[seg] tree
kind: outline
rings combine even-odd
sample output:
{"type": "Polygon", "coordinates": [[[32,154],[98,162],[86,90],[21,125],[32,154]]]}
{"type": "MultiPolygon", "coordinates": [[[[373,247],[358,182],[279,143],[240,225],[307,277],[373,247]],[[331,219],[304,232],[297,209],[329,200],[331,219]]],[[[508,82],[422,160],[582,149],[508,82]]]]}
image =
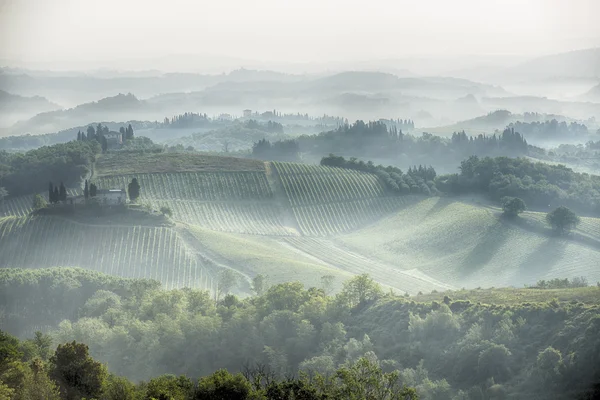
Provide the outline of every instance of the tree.
{"type": "Polygon", "coordinates": [[[189,399],[193,389],[193,384],[190,379],[184,376],[177,376],[169,374],[166,374],[150,380],[148,384],[145,399],[152,400],[150,399],[159,400],[185,400],[189,399]]]}
{"type": "Polygon", "coordinates": [[[45,199],[39,194],[35,194],[33,198],[33,204],[32,206],[34,210],[37,210],[42,209],[47,207],[47,203],[45,199]]]}
{"type": "Polygon", "coordinates": [[[52,183],[53,182],[49,182],[48,193],[48,200],[51,204],[55,203],[54,194],[54,187],[52,183]]]}
{"type": "Polygon", "coordinates": [[[94,127],[90,125],[87,129],[87,140],[90,141],[93,139],[95,139],[95,131],[94,127]]]}
{"type": "Polygon", "coordinates": [[[132,202],[135,202],[138,198],[140,194],[140,186],[138,182],[137,178],[133,178],[131,182],[129,183],[128,187],[128,191],[129,197],[132,202]]]}
{"type": "Polygon", "coordinates": [[[368,274],[361,274],[363,275],[356,276],[350,280],[344,283],[342,292],[339,295],[341,300],[345,302],[351,308],[359,304],[374,300],[381,296],[383,293],[381,286],[374,281],[368,274]]]}
{"type": "Polygon", "coordinates": [[[87,178],[85,181],[84,190],[84,198],[87,200],[89,198],[90,192],[87,178]]]}
{"type": "Polygon", "coordinates": [[[172,217],[172,211],[170,207],[166,206],[161,206],[160,208],[160,212],[164,215],[170,217],[172,217]]]}
{"type": "Polygon", "coordinates": [[[227,295],[231,290],[233,288],[237,285],[237,281],[238,277],[234,271],[230,269],[223,269],[218,275],[217,289],[216,296],[216,302],[223,296],[227,295]]]}
{"type": "Polygon", "coordinates": [[[333,285],[335,278],[333,275],[326,275],[321,277],[321,288],[324,291],[325,295],[330,295],[333,289],[333,285]]]}
{"type": "Polygon", "coordinates": [[[510,197],[506,196],[501,199],[503,211],[505,216],[510,217],[515,217],[519,214],[525,211],[526,207],[525,202],[521,199],[517,197],[510,197]]]}
{"type": "Polygon", "coordinates": [[[97,193],[97,187],[94,183],[90,184],[89,192],[89,196],[91,197],[95,197],[97,193]]]}
{"type": "Polygon", "coordinates": [[[59,202],[60,200],[60,193],[58,187],[55,186],[53,192],[53,201],[55,204],[59,202]]]}
{"type": "Polygon", "coordinates": [[[579,222],[580,222],[580,218],[576,214],[566,207],[561,206],[546,215],[546,220],[560,235],[576,227],[579,222]]]}
{"type": "Polygon", "coordinates": [[[248,399],[252,390],[252,386],[244,376],[240,374],[233,375],[226,370],[220,369],[211,375],[200,379],[193,398],[195,400],[243,400],[248,399]]]}
{"type": "Polygon", "coordinates": [[[94,360],[89,354],[89,350],[87,345],[74,342],[59,345],[54,355],[50,358],[51,368],[51,376],[58,384],[64,397],[68,399],[78,399],[82,397],[89,398],[99,398],[103,391],[103,387],[107,376],[107,372],[105,366],[94,360]]]}
{"type": "Polygon", "coordinates": [[[252,289],[256,294],[257,296],[261,296],[266,292],[267,288],[267,278],[266,276],[262,274],[257,274],[252,280],[252,289]]]}
{"type": "Polygon", "coordinates": [[[128,141],[129,140],[134,138],[134,132],[132,127],[130,123],[126,129],[125,133],[125,137],[128,141]]]}
{"type": "Polygon", "coordinates": [[[67,192],[63,182],[61,182],[59,190],[59,200],[65,202],[67,199],[67,192]]]}

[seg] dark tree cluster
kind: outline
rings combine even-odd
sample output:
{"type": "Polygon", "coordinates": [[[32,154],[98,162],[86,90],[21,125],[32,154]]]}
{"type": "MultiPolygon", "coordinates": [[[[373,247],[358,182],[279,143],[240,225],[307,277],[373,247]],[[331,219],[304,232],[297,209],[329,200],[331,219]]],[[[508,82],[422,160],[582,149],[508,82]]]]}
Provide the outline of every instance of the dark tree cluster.
{"type": "Polygon", "coordinates": [[[182,128],[180,129],[199,127],[210,125],[210,121],[206,113],[203,114],[199,113],[188,112],[174,116],[170,119],[166,117],[165,118],[163,123],[163,127],[177,129],[182,128]]]}
{"type": "Polygon", "coordinates": [[[246,128],[251,129],[260,130],[272,133],[284,133],[284,126],[280,123],[269,120],[267,123],[261,123],[253,119],[251,119],[244,122],[243,125],[246,128]]]}
{"type": "Polygon", "coordinates": [[[264,160],[287,161],[297,161],[299,158],[299,146],[297,141],[292,139],[288,140],[278,141],[272,143],[264,138],[253,144],[252,153],[252,157],[264,160]]]}
{"type": "Polygon", "coordinates": [[[518,131],[530,138],[541,139],[571,139],[579,137],[584,137],[588,135],[588,129],[586,125],[575,122],[568,124],[565,121],[559,122],[555,119],[541,122],[538,121],[530,122],[517,122],[509,124],[508,128],[517,130],[518,131]]]}
{"type": "Polygon", "coordinates": [[[66,186],[73,187],[78,185],[83,177],[89,173],[91,165],[100,150],[100,145],[96,142],[71,141],[66,143],[43,147],[23,153],[11,153],[0,151],[0,182],[12,196],[17,196],[43,192],[47,187],[49,181],[62,181],[66,186]]]}
{"type": "Polygon", "coordinates": [[[595,215],[600,211],[600,177],[583,173],[577,173],[563,165],[551,165],[546,163],[534,162],[524,158],[495,157],[497,158],[471,156],[460,163],[460,173],[440,176],[436,180],[437,188],[443,192],[459,194],[463,193],[478,192],[488,194],[494,201],[501,201],[503,197],[518,197],[531,207],[547,210],[563,205],[583,213],[595,215]]]}
{"type": "Polygon", "coordinates": [[[66,202],[67,198],[67,193],[66,188],[62,181],[59,187],[55,186],[50,181],[48,189],[48,199],[51,204],[56,204],[59,202],[66,202]]]}
{"type": "Polygon", "coordinates": [[[355,158],[351,158],[347,160],[343,157],[331,154],[327,157],[322,157],[320,164],[326,166],[336,167],[356,170],[373,173],[378,176],[385,185],[387,189],[394,193],[401,194],[406,194],[415,193],[429,195],[438,193],[434,181],[436,174],[434,168],[420,165],[409,168],[405,175],[399,168],[392,166],[375,165],[372,161],[365,162],[355,158]]]}
{"type": "MultiPolygon", "coordinates": [[[[101,146],[103,152],[106,152],[108,149],[108,142],[105,135],[110,132],[108,127],[103,125],[99,123],[95,130],[91,124],[87,129],[87,133],[78,131],[77,136],[77,141],[97,141],[101,146]]],[[[130,123],[126,128],[122,126],[120,127],[119,132],[121,135],[122,142],[131,141],[134,137],[134,132],[133,128],[130,123]]]]}
{"type": "Polygon", "coordinates": [[[527,155],[531,148],[522,135],[512,129],[506,129],[502,134],[489,136],[483,135],[472,137],[463,132],[454,133],[452,138],[444,138],[427,133],[423,133],[418,137],[406,134],[396,125],[384,122],[385,120],[366,123],[360,120],[351,125],[347,124],[340,125],[337,129],[313,135],[302,135],[297,138],[300,152],[315,157],[322,157],[332,153],[347,156],[366,158],[385,158],[393,161],[411,164],[454,164],[471,155],[512,156],[527,155]]]}

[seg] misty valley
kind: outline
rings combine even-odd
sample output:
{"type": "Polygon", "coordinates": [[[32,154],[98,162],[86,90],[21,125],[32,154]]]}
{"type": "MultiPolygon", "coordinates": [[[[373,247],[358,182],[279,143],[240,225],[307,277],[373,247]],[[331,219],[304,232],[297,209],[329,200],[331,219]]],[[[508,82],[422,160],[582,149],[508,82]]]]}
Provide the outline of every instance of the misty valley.
{"type": "Polygon", "coordinates": [[[0,70],[0,400],[326,400],[433,400],[600,399],[600,47],[547,52],[528,49],[520,57],[504,55],[454,56],[439,50],[433,58],[390,51],[389,58],[360,56],[368,60],[281,62],[224,57],[174,55],[137,62],[110,56],[92,67],[52,68],[6,56],[1,45],[0,70]]]}

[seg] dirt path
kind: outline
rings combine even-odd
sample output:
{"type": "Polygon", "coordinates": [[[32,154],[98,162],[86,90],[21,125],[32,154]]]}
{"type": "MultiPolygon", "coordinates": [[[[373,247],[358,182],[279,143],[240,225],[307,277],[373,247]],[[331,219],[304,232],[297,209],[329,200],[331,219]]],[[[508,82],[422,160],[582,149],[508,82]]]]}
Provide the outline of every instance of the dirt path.
{"type": "Polygon", "coordinates": [[[252,278],[243,267],[236,264],[219,254],[212,251],[204,246],[198,238],[189,231],[189,225],[179,222],[173,227],[179,237],[183,242],[190,253],[196,257],[201,263],[211,265],[214,267],[212,272],[214,281],[216,282],[219,269],[228,269],[233,271],[243,278],[238,284],[238,290],[244,293],[251,293],[251,288],[252,278]]]}

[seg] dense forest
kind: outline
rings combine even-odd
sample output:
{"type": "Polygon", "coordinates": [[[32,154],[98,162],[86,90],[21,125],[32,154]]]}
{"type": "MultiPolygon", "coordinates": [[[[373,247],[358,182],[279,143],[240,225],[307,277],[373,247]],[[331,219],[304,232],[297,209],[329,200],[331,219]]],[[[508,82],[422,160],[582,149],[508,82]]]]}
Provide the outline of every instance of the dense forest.
{"type": "MultiPolygon", "coordinates": [[[[189,290],[161,290],[159,282],[121,279],[79,269],[0,270],[1,324],[8,332],[23,337],[32,337],[42,327],[49,335],[37,335],[20,347],[29,358],[38,355],[48,359],[57,343],[71,343],[59,348],[49,362],[50,375],[56,372],[60,353],[74,341],[89,344],[89,355],[108,366],[111,373],[137,381],[155,378],[137,389],[148,390],[156,380],[177,387],[177,381],[189,389],[203,385],[170,374],[194,377],[209,375],[222,368],[234,373],[258,369],[279,382],[297,382],[300,371],[313,378],[319,374],[335,381],[335,391],[348,389],[345,379],[360,371],[370,373],[358,381],[377,385],[385,372],[399,390],[405,386],[415,388],[421,399],[572,399],[589,394],[600,377],[599,305],[556,301],[552,289],[521,289],[547,293],[548,302],[505,305],[485,305],[476,300],[453,300],[451,291],[441,301],[417,302],[409,298],[387,294],[365,274],[345,282],[339,294],[330,294],[332,280],[325,278],[321,287],[307,289],[295,282],[269,286],[266,279],[254,279],[256,296],[244,299],[225,294],[217,303],[208,292],[189,290]]],[[[356,396],[310,397],[265,397],[270,398],[341,398],[406,398],[367,396],[358,390],[356,396]]],[[[227,372],[221,378],[213,377],[213,384],[234,379],[227,372]]],[[[67,391],[69,386],[58,378],[58,386],[67,391]]],[[[599,291],[595,286],[570,290],[599,291]]],[[[190,397],[187,391],[180,399],[214,397],[190,397]]]]}

